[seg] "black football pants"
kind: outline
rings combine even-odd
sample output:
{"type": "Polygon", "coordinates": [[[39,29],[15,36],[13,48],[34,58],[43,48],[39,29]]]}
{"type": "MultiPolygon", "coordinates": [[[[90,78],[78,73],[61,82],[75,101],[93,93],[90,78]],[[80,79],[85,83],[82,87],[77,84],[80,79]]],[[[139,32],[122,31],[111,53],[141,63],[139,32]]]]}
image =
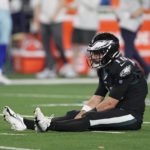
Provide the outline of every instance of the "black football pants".
{"type": "Polygon", "coordinates": [[[71,111],[67,113],[65,117],[55,118],[52,120],[51,125],[48,129],[48,130],[63,131],[78,131],[97,130],[136,130],[141,128],[141,122],[138,122],[136,118],[130,114],[123,110],[119,109],[114,109],[105,111],[101,112],[91,111],[87,113],[86,113],[84,117],[80,119],[72,119],[77,115],[78,111],[71,111]]]}
{"type": "MultiPolygon", "coordinates": [[[[91,111],[85,114],[83,118],[79,119],[73,119],[78,113],[79,111],[74,110],[69,112],[64,116],[63,117],[59,117],[53,118],[50,127],[49,126],[47,130],[62,131],[79,131],[98,130],[136,130],[141,128],[141,122],[137,120],[134,116],[128,113],[124,110],[115,108],[115,109],[105,111],[101,112],[91,111]]],[[[24,121],[28,129],[34,129],[34,121],[24,119],[24,121]]]]}

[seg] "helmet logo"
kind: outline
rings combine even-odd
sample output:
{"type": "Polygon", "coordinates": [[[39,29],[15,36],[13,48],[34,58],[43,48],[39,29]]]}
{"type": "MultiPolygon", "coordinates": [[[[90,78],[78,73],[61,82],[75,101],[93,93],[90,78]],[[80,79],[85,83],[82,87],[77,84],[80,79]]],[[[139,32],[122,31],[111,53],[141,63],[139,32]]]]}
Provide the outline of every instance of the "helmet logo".
{"type": "Polygon", "coordinates": [[[88,49],[89,50],[95,50],[93,51],[97,50],[111,46],[110,43],[111,45],[113,41],[112,40],[108,41],[109,40],[105,41],[107,40],[100,40],[96,42],[93,46],[89,46],[88,49]]]}

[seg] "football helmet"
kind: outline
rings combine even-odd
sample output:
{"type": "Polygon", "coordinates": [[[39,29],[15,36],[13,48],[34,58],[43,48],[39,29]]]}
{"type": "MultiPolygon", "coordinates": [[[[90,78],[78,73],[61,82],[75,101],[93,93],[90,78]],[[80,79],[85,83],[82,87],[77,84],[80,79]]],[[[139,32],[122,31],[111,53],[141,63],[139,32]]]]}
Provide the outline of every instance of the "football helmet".
{"type": "Polygon", "coordinates": [[[102,68],[106,66],[112,62],[113,60],[119,56],[120,56],[119,47],[119,41],[117,37],[110,33],[97,33],[93,38],[91,42],[89,44],[87,50],[88,64],[89,64],[91,68],[95,68],[97,69],[102,68]]]}

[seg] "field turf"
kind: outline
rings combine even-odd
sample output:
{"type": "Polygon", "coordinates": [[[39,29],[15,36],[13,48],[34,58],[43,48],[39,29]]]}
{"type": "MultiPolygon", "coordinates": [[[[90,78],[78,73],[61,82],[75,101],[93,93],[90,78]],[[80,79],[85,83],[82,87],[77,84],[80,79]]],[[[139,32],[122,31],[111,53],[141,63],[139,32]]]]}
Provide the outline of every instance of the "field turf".
{"type": "MultiPolygon", "coordinates": [[[[60,132],[50,131],[46,133],[38,133],[34,131],[26,131],[18,132],[11,130],[9,125],[3,120],[2,113],[3,107],[6,105],[10,106],[13,109],[18,113],[31,117],[33,116],[33,112],[36,106],[40,106],[45,115],[55,114],[55,116],[63,115],[67,111],[74,109],[80,109],[80,106],[75,106],[82,104],[82,102],[87,100],[94,92],[96,85],[94,84],[87,85],[28,85],[24,86],[18,85],[4,86],[0,86],[0,134],[0,149],[4,149],[11,150],[11,149],[18,150],[98,150],[102,149],[107,150],[150,150],[150,107],[148,104],[146,107],[143,126],[140,131],[133,131],[111,132],[60,132]]],[[[150,93],[147,97],[147,99],[150,99],[150,93]]]]}

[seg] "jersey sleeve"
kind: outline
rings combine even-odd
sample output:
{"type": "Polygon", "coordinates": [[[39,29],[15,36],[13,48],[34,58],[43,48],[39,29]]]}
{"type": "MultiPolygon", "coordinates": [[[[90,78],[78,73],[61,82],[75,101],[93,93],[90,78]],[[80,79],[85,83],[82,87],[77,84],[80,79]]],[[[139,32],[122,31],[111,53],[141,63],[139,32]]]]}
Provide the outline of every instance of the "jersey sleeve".
{"type": "Polygon", "coordinates": [[[95,92],[95,95],[99,95],[100,96],[105,97],[105,95],[106,95],[108,91],[105,87],[103,82],[102,81],[100,77],[99,79],[99,84],[95,92]]]}
{"type": "Polygon", "coordinates": [[[131,83],[133,78],[132,77],[132,66],[131,64],[127,64],[122,67],[119,67],[119,69],[116,74],[114,79],[115,81],[115,82],[111,89],[109,93],[109,96],[113,98],[118,100],[122,100],[124,97],[128,89],[129,84],[131,83]]]}

